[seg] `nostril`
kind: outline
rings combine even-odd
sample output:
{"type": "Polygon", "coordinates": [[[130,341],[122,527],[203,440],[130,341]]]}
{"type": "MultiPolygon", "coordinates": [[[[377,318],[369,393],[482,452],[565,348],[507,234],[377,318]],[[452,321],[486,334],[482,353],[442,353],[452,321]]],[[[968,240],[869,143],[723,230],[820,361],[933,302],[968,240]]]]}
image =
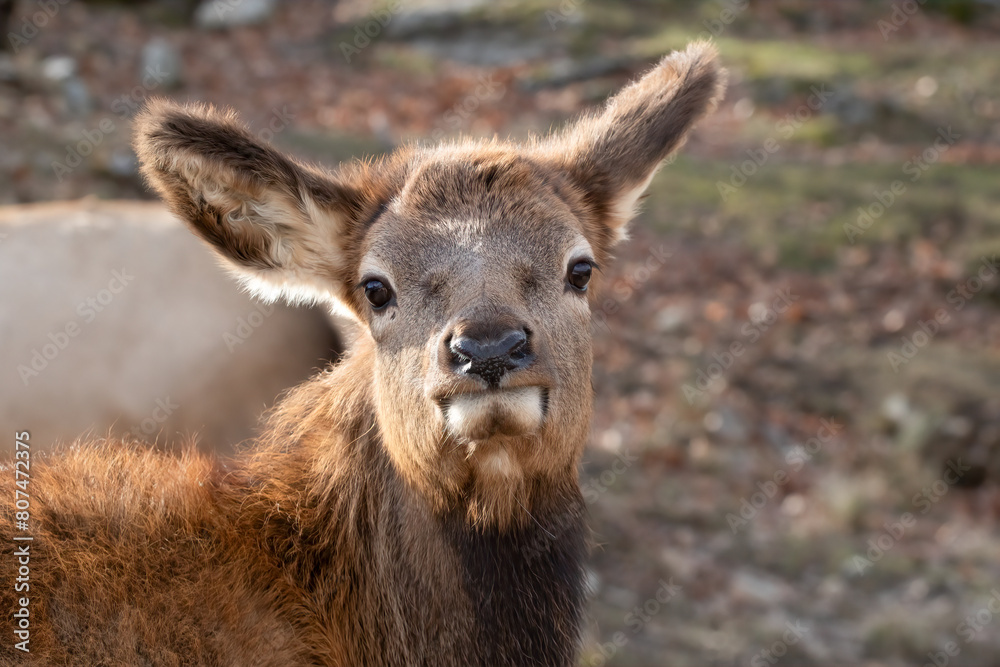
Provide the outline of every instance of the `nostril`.
{"type": "Polygon", "coordinates": [[[453,363],[460,365],[468,363],[476,357],[476,352],[474,342],[465,337],[460,337],[454,340],[450,334],[448,338],[445,342],[447,347],[450,352],[453,363]]]}
{"type": "Polygon", "coordinates": [[[529,333],[525,329],[508,330],[501,335],[480,339],[468,335],[448,336],[445,341],[454,370],[459,373],[479,376],[492,386],[497,385],[502,377],[508,372],[528,365],[533,358],[530,343],[529,333]]]}
{"type": "Polygon", "coordinates": [[[528,334],[526,331],[515,332],[513,339],[513,343],[509,348],[507,354],[513,360],[517,361],[522,360],[530,354],[528,334]]]}

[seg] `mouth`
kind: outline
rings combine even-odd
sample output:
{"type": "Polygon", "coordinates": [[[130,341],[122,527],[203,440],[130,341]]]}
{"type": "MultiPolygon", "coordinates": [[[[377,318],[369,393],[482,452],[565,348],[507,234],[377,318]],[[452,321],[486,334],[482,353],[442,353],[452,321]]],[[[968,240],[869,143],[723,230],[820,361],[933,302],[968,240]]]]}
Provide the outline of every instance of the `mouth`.
{"type": "Polygon", "coordinates": [[[448,432],[456,439],[470,441],[485,440],[495,436],[521,436],[537,434],[549,411],[549,389],[539,386],[515,387],[457,394],[440,400],[439,404],[444,415],[448,432]]]}

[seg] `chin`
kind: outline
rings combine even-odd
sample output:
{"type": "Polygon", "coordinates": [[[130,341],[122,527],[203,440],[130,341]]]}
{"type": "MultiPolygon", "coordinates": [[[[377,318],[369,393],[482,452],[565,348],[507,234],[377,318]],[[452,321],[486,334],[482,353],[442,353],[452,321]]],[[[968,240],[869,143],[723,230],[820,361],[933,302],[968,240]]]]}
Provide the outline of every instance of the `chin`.
{"type": "Polygon", "coordinates": [[[547,413],[547,393],[542,387],[532,386],[461,394],[451,397],[444,408],[447,431],[452,437],[461,442],[476,443],[499,437],[503,438],[538,435],[547,413]]]}

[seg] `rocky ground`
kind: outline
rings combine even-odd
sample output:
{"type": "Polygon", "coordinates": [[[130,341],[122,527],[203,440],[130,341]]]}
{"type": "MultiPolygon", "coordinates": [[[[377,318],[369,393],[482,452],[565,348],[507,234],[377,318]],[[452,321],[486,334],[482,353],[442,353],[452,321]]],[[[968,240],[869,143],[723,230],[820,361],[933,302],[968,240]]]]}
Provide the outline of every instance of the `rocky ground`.
{"type": "Polygon", "coordinates": [[[410,141],[467,134],[520,136],[548,128],[599,101],[662,54],[704,33],[715,35],[733,82],[726,101],[654,183],[636,232],[610,270],[608,300],[595,314],[597,410],[583,475],[595,531],[592,618],[582,665],[912,665],[989,665],[1000,661],[1000,274],[1000,191],[995,187],[1000,151],[1000,20],[992,2],[614,2],[610,0],[411,2],[218,2],[66,3],[30,35],[38,3],[16,2],[9,30],[20,36],[0,58],[0,204],[81,197],[145,197],[128,144],[130,118],[149,95],[233,105],[273,142],[305,158],[331,162],[410,141]]]}

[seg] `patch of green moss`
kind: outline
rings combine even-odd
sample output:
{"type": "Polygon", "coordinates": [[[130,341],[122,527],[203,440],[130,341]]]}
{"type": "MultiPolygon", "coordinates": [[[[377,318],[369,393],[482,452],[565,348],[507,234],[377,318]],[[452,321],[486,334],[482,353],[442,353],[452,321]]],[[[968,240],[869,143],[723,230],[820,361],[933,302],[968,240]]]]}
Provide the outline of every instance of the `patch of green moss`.
{"type": "Polygon", "coordinates": [[[906,244],[918,238],[934,238],[934,243],[960,262],[976,264],[982,255],[1000,251],[1000,191],[995,188],[995,170],[982,166],[934,164],[916,179],[902,170],[905,163],[831,166],[808,163],[779,162],[778,153],[745,177],[740,170],[742,161],[703,161],[681,158],[661,172],[650,187],[641,222],[658,231],[707,238],[720,238],[759,250],[777,251],[779,265],[819,272],[833,269],[839,253],[855,245],[906,244]],[[880,203],[896,181],[903,190],[887,208],[880,203]]]}

